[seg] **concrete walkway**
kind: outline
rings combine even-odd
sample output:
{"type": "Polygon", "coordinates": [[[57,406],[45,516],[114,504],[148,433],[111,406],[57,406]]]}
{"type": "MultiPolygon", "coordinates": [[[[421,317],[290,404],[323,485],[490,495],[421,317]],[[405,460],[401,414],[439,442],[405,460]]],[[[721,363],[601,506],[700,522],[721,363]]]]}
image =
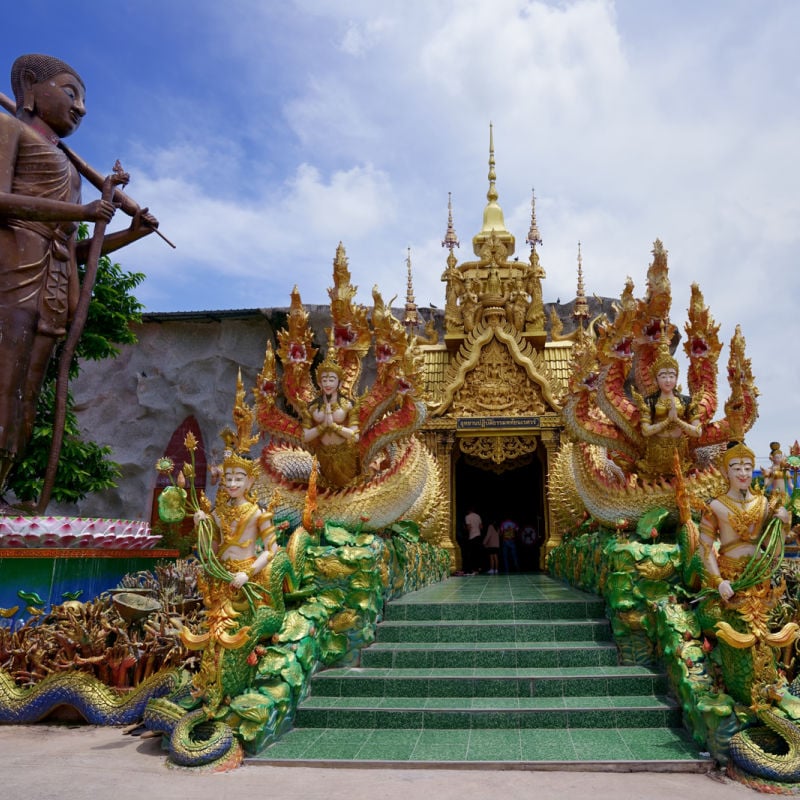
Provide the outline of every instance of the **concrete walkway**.
{"type": "Polygon", "coordinates": [[[166,766],[159,739],[142,739],[123,735],[120,729],[88,726],[33,725],[29,726],[0,726],[0,796],[13,800],[98,800],[244,800],[255,797],[319,800],[403,800],[426,797],[438,800],[485,800],[488,794],[508,800],[537,800],[590,798],[594,800],[727,800],[758,796],[753,791],[715,774],[551,772],[456,770],[273,767],[251,763],[225,774],[198,773],[166,766]]]}

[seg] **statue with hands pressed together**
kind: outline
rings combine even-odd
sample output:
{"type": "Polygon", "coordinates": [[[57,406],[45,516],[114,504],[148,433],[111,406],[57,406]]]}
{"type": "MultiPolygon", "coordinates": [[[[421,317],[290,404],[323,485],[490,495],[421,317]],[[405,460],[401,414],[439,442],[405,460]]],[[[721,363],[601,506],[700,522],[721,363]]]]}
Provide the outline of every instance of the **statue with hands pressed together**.
{"type": "Polygon", "coordinates": [[[316,375],[320,393],[309,405],[303,420],[303,440],[310,445],[318,460],[323,480],[333,487],[342,488],[359,476],[359,455],[357,446],[359,438],[357,405],[340,391],[343,372],[336,360],[335,348],[331,346],[317,370],[316,375]]]}
{"type": "Polygon", "coordinates": [[[641,431],[646,440],[647,447],[644,468],[647,473],[670,475],[674,472],[674,453],[677,448],[681,464],[686,465],[689,460],[688,438],[701,437],[702,429],[691,399],[680,394],[678,385],[678,363],[669,352],[668,342],[664,339],[661,351],[651,369],[659,390],[644,398],[636,397],[641,411],[641,431]]]}

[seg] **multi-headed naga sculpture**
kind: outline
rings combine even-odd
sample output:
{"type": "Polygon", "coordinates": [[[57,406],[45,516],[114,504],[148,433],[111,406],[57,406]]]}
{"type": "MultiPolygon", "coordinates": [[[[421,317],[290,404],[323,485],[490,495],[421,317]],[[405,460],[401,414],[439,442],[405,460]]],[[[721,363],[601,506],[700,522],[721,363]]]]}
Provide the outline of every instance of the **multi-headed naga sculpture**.
{"type": "Polygon", "coordinates": [[[419,350],[374,287],[372,312],[353,302],[357,288],[352,285],[344,249],[340,243],[333,264],[334,286],[329,289],[331,318],[326,356],[314,371],[313,366],[318,350],[313,344],[309,318],[296,287],[292,293],[287,328],[279,332],[277,354],[269,343],[256,389],[257,424],[269,441],[260,457],[265,475],[261,488],[262,496],[280,495],[275,515],[297,517],[301,514],[314,458],[319,462],[318,514],[321,518],[378,530],[404,518],[418,522],[422,536],[432,542],[445,534],[440,509],[440,477],[435,459],[413,434],[425,420],[419,350]],[[376,367],[374,383],[359,394],[363,361],[372,352],[376,367]],[[319,388],[315,388],[311,374],[316,377],[319,388]],[[279,377],[278,360],[283,371],[279,377]]]}
{"type": "Polygon", "coordinates": [[[627,281],[613,320],[601,329],[596,340],[582,336],[576,347],[563,414],[569,441],[562,448],[550,478],[550,497],[558,519],[568,526],[588,513],[601,523],[620,528],[630,527],[649,509],[662,507],[676,511],[673,460],[676,449],[689,492],[713,497],[722,487],[721,477],[711,461],[729,440],[731,420],[744,432],[751,428],[757,416],[757,391],[745,351],[745,341],[738,326],[731,341],[727,372],[731,392],[724,408],[725,416],[717,421],[717,364],[721,349],[718,330],[698,286],[693,284],[683,347],[689,362],[687,377],[689,396],[682,395],[677,384],[678,364],[669,351],[678,329],[670,320],[671,290],[668,275],[667,252],[657,239],[647,277],[647,292],[643,299],[634,299],[632,280],[627,281]]]}

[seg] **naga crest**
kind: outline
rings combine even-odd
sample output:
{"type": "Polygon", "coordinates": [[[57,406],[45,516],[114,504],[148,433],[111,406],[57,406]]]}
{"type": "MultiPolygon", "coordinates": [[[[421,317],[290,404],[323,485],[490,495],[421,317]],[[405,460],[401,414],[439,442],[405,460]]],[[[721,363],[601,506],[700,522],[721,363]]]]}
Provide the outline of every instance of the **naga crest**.
{"type": "Polygon", "coordinates": [[[690,491],[701,493],[719,488],[721,477],[712,465],[714,457],[728,442],[732,430],[748,432],[757,418],[757,391],[745,350],[745,341],[738,327],[731,341],[727,372],[730,391],[723,417],[716,420],[718,360],[722,349],[716,324],[697,285],[693,285],[685,331],[684,352],[689,361],[686,374],[687,394],[677,385],[663,390],[659,382],[662,371],[673,372],[673,382],[678,376],[679,366],[673,352],[678,329],[670,320],[671,296],[666,250],[657,239],[647,275],[646,296],[634,298],[634,283],[628,278],[611,322],[601,327],[596,342],[584,341],[574,347],[570,382],[564,402],[564,424],[570,441],[559,454],[549,492],[556,516],[566,523],[577,521],[576,513],[587,512],[602,522],[619,527],[621,521],[634,520],[656,505],[676,510],[673,482],[676,467],[685,479],[690,491]]]}

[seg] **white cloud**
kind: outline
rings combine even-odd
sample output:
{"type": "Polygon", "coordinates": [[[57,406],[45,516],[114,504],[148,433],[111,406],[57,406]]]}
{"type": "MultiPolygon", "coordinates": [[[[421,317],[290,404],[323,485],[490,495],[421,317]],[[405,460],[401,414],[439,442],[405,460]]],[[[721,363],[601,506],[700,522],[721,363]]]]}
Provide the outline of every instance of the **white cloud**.
{"type": "Polygon", "coordinates": [[[351,20],[348,24],[340,43],[341,50],[351,56],[361,57],[383,42],[394,26],[392,20],[380,17],[376,19],[369,19],[362,23],[351,20]]]}
{"type": "Polygon", "coordinates": [[[344,240],[363,303],[377,281],[386,297],[405,294],[405,252],[411,245],[417,303],[443,305],[444,252],[439,244],[446,225],[447,192],[452,190],[460,259],[468,259],[485,203],[489,120],[494,122],[499,198],[524,259],[531,185],[536,187],[546,302],[574,297],[577,241],[582,241],[587,292],[617,297],[628,274],[642,291],[653,240],[660,237],[670,253],[674,320],[682,325],[692,281],[699,282],[727,340],[741,321],[762,391],[762,417],[753,435],[760,450],[793,422],[786,399],[800,392],[800,376],[794,368],[780,368],[800,283],[794,260],[798,250],[800,114],[795,99],[800,86],[790,32],[800,26],[800,5],[783,1],[755,9],[750,2],[664,3],[599,0],[568,2],[497,0],[320,3],[304,0],[277,12],[259,3],[242,3],[249,13],[218,15],[214,32],[248,68],[229,82],[223,119],[208,111],[209,126],[173,134],[174,146],[135,155],[148,179],[136,178],[134,196],[144,196],[180,249],[173,254],[155,240],[131,248],[131,261],[148,272],[147,292],[159,306],[183,307],[170,286],[203,275],[191,296],[192,307],[284,305],[295,282],[309,302],[324,302],[336,243],[344,240]]]}

